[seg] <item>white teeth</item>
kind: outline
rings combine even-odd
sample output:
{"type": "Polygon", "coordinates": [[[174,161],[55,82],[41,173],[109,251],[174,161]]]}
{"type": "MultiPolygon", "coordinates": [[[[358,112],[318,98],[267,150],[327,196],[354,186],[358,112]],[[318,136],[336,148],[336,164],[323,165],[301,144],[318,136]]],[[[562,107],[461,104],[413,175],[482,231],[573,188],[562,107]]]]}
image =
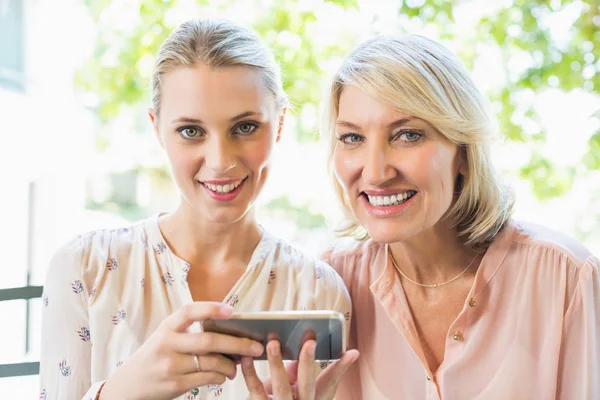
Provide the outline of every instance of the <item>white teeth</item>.
{"type": "Polygon", "coordinates": [[[400,204],[406,201],[412,197],[416,192],[411,190],[409,191],[389,196],[367,196],[369,201],[372,205],[379,206],[392,206],[400,204]]]}
{"type": "Polygon", "coordinates": [[[208,183],[203,183],[205,186],[214,192],[221,194],[230,192],[236,188],[242,183],[243,179],[234,183],[223,185],[216,185],[208,183]]]}

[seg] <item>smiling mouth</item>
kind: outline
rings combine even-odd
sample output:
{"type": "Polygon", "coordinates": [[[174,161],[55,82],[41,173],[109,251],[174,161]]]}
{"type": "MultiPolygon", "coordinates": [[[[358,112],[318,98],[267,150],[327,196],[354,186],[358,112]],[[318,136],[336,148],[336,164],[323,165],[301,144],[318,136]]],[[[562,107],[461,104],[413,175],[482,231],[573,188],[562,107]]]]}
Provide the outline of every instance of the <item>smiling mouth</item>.
{"type": "Polygon", "coordinates": [[[395,206],[406,202],[412,198],[418,192],[411,190],[402,192],[390,195],[382,196],[372,196],[362,192],[361,196],[365,197],[370,204],[378,207],[395,206]]]}
{"type": "Polygon", "coordinates": [[[236,181],[223,185],[217,185],[209,183],[198,181],[209,190],[217,194],[225,194],[229,193],[233,191],[243,183],[248,177],[243,178],[243,179],[236,181]]]}

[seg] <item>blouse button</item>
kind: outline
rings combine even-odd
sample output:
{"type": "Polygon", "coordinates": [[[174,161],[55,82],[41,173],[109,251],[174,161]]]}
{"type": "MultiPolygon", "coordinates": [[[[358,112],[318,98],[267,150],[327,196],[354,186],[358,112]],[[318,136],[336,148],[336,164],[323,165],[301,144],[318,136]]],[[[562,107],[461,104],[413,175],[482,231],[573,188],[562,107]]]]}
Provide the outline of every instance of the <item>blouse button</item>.
{"type": "Polygon", "coordinates": [[[191,394],[194,396],[197,396],[199,393],[199,389],[197,388],[193,388],[195,389],[191,390],[191,394]]]}
{"type": "Polygon", "coordinates": [[[453,336],[453,339],[456,341],[460,340],[462,337],[461,333],[458,331],[456,331],[453,336]]]}
{"type": "Polygon", "coordinates": [[[429,375],[426,376],[427,381],[431,381],[431,379],[429,375]]]}
{"type": "Polygon", "coordinates": [[[470,308],[471,307],[475,307],[476,303],[474,299],[472,297],[469,303],[470,308]]]}

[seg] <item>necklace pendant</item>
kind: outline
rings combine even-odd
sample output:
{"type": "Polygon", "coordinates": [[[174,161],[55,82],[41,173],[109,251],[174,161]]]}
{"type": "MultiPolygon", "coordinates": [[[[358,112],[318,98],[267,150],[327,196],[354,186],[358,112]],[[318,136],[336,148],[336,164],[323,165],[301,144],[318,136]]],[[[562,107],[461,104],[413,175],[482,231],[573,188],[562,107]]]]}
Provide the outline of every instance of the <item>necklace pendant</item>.
{"type": "Polygon", "coordinates": [[[437,284],[432,285],[435,287],[433,288],[438,288],[439,285],[437,284]]]}

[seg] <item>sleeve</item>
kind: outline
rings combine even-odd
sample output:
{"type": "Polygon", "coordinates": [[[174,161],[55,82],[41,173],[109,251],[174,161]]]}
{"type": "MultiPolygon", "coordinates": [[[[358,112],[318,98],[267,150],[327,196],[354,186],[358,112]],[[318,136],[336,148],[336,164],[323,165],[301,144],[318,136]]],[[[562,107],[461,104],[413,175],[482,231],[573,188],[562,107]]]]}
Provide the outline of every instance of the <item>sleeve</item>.
{"type": "Polygon", "coordinates": [[[42,338],[40,369],[40,382],[41,390],[40,399],[51,400],[74,399],[95,400],[104,382],[91,383],[91,350],[93,335],[90,331],[87,304],[89,292],[82,277],[82,265],[83,240],[78,238],[62,248],[53,256],[47,272],[43,297],[42,338]]]}
{"type": "Polygon", "coordinates": [[[324,252],[320,257],[320,260],[328,266],[331,271],[331,275],[330,279],[335,282],[337,289],[337,297],[333,309],[344,315],[345,321],[345,326],[346,340],[348,344],[348,340],[352,316],[352,305],[350,296],[346,285],[342,277],[343,269],[343,262],[334,262],[332,255],[333,249],[324,252]]]}
{"type": "Polygon", "coordinates": [[[580,271],[577,286],[568,308],[565,314],[558,375],[557,398],[561,400],[578,399],[600,399],[600,259],[590,256],[580,271]]]}
{"type": "Polygon", "coordinates": [[[330,265],[323,261],[317,261],[316,272],[317,270],[317,281],[322,281],[322,286],[318,289],[319,295],[318,304],[325,309],[337,311],[344,316],[344,325],[345,339],[347,343],[350,326],[352,306],[349,293],[342,279],[339,275],[330,265]]]}
{"type": "MultiPolygon", "coordinates": [[[[352,316],[352,306],[350,297],[347,289],[339,275],[337,276],[338,290],[338,294],[336,302],[333,308],[336,312],[337,311],[343,315],[345,322],[344,326],[346,345],[348,341],[352,316]]],[[[338,274],[335,271],[332,272],[336,275],[338,274]]]]}
{"type": "MultiPolygon", "coordinates": [[[[352,307],[349,293],[340,275],[326,262],[327,258],[322,257],[322,261],[317,261],[317,274],[318,280],[321,280],[323,285],[319,290],[321,299],[318,302],[320,306],[326,309],[336,311],[343,315],[344,321],[344,341],[347,350],[348,348],[352,307]]],[[[333,362],[322,361],[315,366],[315,376],[317,376],[333,362]]],[[[339,398],[339,394],[336,394],[336,398],[339,398]]]]}
{"type": "MultiPolygon", "coordinates": [[[[344,307],[348,307],[346,322],[346,327],[347,349],[354,348],[355,340],[353,336],[354,332],[351,332],[352,326],[352,322],[356,323],[356,321],[352,321],[353,317],[351,297],[349,294],[349,290],[351,282],[346,269],[348,261],[346,257],[337,253],[333,247],[323,253],[320,257],[321,260],[331,266],[340,279],[348,297],[347,306],[339,305],[338,308],[344,307]]],[[[335,400],[352,400],[360,397],[362,392],[360,376],[358,368],[358,360],[340,379],[335,397],[335,400]]],[[[341,303],[346,301],[340,300],[341,303]]]]}

